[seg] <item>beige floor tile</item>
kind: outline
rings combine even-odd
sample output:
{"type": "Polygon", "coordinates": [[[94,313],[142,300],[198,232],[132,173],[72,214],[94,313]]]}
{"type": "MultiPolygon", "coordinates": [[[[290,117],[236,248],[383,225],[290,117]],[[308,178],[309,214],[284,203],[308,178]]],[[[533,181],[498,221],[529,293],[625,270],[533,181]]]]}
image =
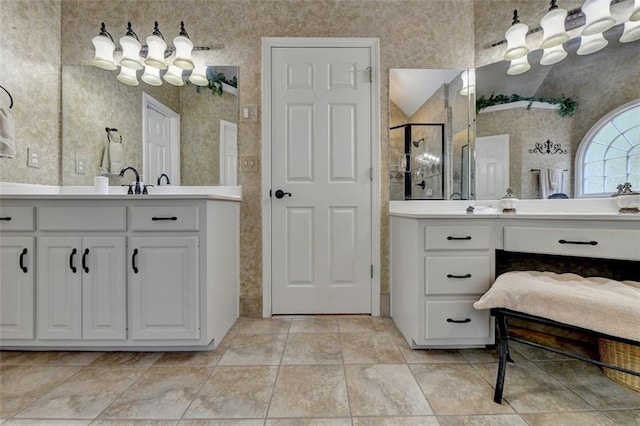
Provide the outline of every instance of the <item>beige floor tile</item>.
{"type": "Polygon", "coordinates": [[[209,418],[265,418],[267,413],[272,392],[279,367],[259,367],[218,367],[208,379],[200,390],[183,417],[192,419],[209,418]]]}
{"type": "Polygon", "coordinates": [[[128,367],[84,367],[77,373],[17,414],[16,418],[87,419],[92,419],[96,417],[114,400],[123,392],[139,377],[145,372],[146,368],[128,367]]]}
{"type": "MultiPolygon", "coordinates": [[[[558,412],[589,410],[592,408],[587,403],[559,382],[537,367],[533,362],[519,362],[507,366],[503,396],[503,399],[519,413],[540,412],[558,412]]],[[[494,383],[497,372],[497,363],[489,364],[473,364],[474,368],[490,383],[494,383]]]]}
{"type": "Polygon", "coordinates": [[[108,352],[96,359],[90,366],[150,366],[160,358],[164,354],[161,352],[108,352]]]}
{"type": "Polygon", "coordinates": [[[343,366],[325,365],[315,366],[281,366],[279,372],[268,414],[268,418],[299,417],[342,417],[349,416],[349,404],[343,366]]]}
{"type": "Polygon", "coordinates": [[[260,419],[260,420],[251,419],[247,420],[233,419],[234,420],[226,419],[227,420],[221,419],[204,419],[200,420],[182,420],[177,424],[180,426],[246,426],[264,426],[264,420],[260,419]]]}
{"type": "Polygon", "coordinates": [[[565,385],[596,409],[640,409],[640,393],[621,385],[605,376],[597,366],[581,361],[565,361],[557,362],[542,362],[535,364],[541,369],[565,385]]]}
{"type": "Polygon", "coordinates": [[[509,344],[510,351],[514,351],[521,355],[525,360],[532,361],[560,360],[570,360],[571,358],[550,351],[537,348],[532,346],[517,342],[510,341],[509,344]]]}
{"type": "Polygon", "coordinates": [[[379,321],[374,318],[366,316],[367,317],[354,317],[338,318],[339,333],[366,333],[387,331],[387,322],[379,321]]]}
{"type": "Polygon", "coordinates": [[[25,407],[80,370],[80,367],[44,366],[16,365],[0,365],[0,417],[10,417],[25,407]]]}
{"type": "Polygon", "coordinates": [[[40,365],[79,366],[86,366],[90,364],[100,357],[105,352],[67,352],[45,351],[0,351],[0,364],[5,365],[40,365]]]}
{"type": "Polygon", "coordinates": [[[439,350],[417,349],[416,350],[401,346],[400,350],[406,362],[411,364],[432,363],[467,363],[467,360],[462,356],[458,350],[439,350]]]}
{"type": "Polygon", "coordinates": [[[407,365],[345,365],[345,370],[352,416],[388,416],[429,415],[433,413],[407,365]]]}
{"type": "Polygon", "coordinates": [[[341,364],[343,361],[340,337],[337,333],[328,334],[324,333],[305,333],[303,334],[290,334],[288,335],[282,359],[282,365],[301,365],[334,364],[341,364]]]}
{"type": "Polygon", "coordinates": [[[16,418],[5,421],[2,425],[21,426],[57,426],[55,425],[64,426],[83,426],[91,424],[91,420],[87,420],[57,419],[59,420],[51,419],[14,419],[16,418]]]}
{"type": "MultiPolygon", "coordinates": [[[[488,348],[484,349],[464,349],[460,350],[461,355],[470,363],[482,363],[499,362],[499,357],[498,350],[495,348],[488,348]]],[[[526,361],[526,358],[525,358],[513,348],[510,348],[510,356],[515,362],[526,361]]]]}
{"type": "Polygon", "coordinates": [[[308,418],[304,418],[300,419],[269,419],[266,421],[265,426],[351,426],[351,420],[348,418],[342,418],[326,419],[316,418],[312,419],[308,418]]]}
{"type": "Polygon", "coordinates": [[[189,404],[194,398],[202,383],[210,374],[213,369],[202,367],[156,367],[152,366],[123,394],[99,416],[104,419],[179,419],[186,410],[189,404]]]}
{"type": "Polygon", "coordinates": [[[404,363],[404,359],[393,339],[389,333],[385,332],[369,332],[367,333],[348,333],[340,335],[344,360],[344,364],[399,364],[404,363]]]}
{"type": "Polygon", "coordinates": [[[412,416],[408,417],[353,417],[353,426],[437,426],[440,424],[435,416],[412,416]]]}
{"type": "Polygon", "coordinates": [[[431,407],[436,415],[503,414],[515,412],[506,402],[501,405],[493,402],[493,396],[494,390],[481,375],[476,372],[473,367],[467,364],[415,364],[410,367],[418,383],[422,389],[431,407]]]}
{"type": "Polygon", "coordinates": [[[234,331],[238,334],[285,334],[289,332],[289,328],[291,323],[291,319],[266,318],[268,319],[252,319],[244,318],[238,322],[234,328],[234,331]]]}
{"type": "Polygon", "coordinates": [[[99,420],[94,420],[91,424],[91,426],[97,425],[102,426],[174,426],[178,424],[178,420],[117,420],[113,419],[107,420],[97,419],[99,420]]]}
{"type": "Polygon", "coordinates": [[[623,425],[640,425],[640,410],[606,410],[601,412],[613,420],[616,424],[623,425]]]}
{"type": "Polygon", "coordinates": [[[279,365],[287,336],[286,334],[246,335],[238,334],[231,342],[218,363],[219,366],[245,365],[279,365]]]}
{"type": "Polygon", "coordinates": [[[585,426],[613,426],[618,424],[603,414],[598,412],[572,412],[570,413],[536,413],[522,414],[523,418],[527,421],[530,426],[543,426],[547,425],[560,426],[572,426],[576,425],[585,426]]]}
{"type": "Polygon", "coordinates": [[[441,426],[527,426],[527,422],[519,415],[515,414],[509,414],[505,415],[480,415],[458,416],[437,416],[441,426]]]}
{"type": "Polygon", "coordinates": [[[216,349],[215,351],[177,352],[165,352],[154,364],[154,366],[216,366],[220,359],[221,359],[224,352],[222,350],[216,349]]]}
{"type": "Polygon", "coordinates": [[[293,319],[288,333],[336,333],[339,331],[338,326],[338,320],[335,318],[303,318],[299,319],[293,319]]]}

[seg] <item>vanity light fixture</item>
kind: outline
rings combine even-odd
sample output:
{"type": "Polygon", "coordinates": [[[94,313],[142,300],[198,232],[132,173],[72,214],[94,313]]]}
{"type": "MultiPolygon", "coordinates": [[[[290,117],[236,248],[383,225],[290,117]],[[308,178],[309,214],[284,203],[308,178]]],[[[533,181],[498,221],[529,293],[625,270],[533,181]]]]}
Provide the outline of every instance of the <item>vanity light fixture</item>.
{"type": "Polygon", "coordinates": [[[597,52],[607,46],[608,42],[604,37],[603,33],[597,33],[587,36],[582,36],[580,41],[580,45],[576,52],[579,55],[586,55],[597,52]]]}
{"type": "Polygon", "coordinates": [[[504,55],[504,60],[515,60],[527,55],[529,50],[526,45],[526,35],[529,27],[519,21],[517,10],[514,10],[512,24],[506,32],[505,36],[507,43],[507,49],[504,55]]]}
{"type": "Polygon", "coordinates": [[[569,36],[565,29],[565,22],[567,15],[567,11],[558,7],[556,0],[551,0],[548,13],[539,21],[543,31],[543,38],[540,47],[544,49],[548,49],[560,45],[569,39],[569,36]]]}
{"type": "Polygon", "coordinates": [[[611,16],[610,9],[611,0],[586,0],[582,7],[582,11],[585,15],[586,22],[581,34],[584,36],[588,36],[601,33],[614,26],[616,22],[614,18],[611,16]]]}
{"type": "Polygon", "coordinates": [[[523,73],[529,70],[531,66],[528,61],[526,54],[525,56],[512,60],[508,69],[507,72],[508,75],[518,75],[523,73]]]}
{"type": "Polygon", "coordinates": [[[460,92],[461,96],[467,96],[475,93],[475,85],[476,81],[475,72],[475,68],[464,70],[461,75],[462,84],[462,88],[460,92]]]}
{"type": "Polygon", "coordinates": [[[208,85],[208,79],[206,73],[207,66],[201,63],[197,64],[189,77],[189,81],[194,84],[200,86],[204,86],[208,85]]]}
{"type": "MultiPolygon", "coordinates": [[[[121,48],[117,48],[110,33],[106,29],[105,23],[101,23],[100,33],[92,39],[95,50],[95,55],[91,63],[97,67],[109,70],[116,70],[120,65],[120,71],[116,79],[124,84],[135,86],[139,84],[136,71],[144,69],[141,79],[147,84],[158,86],[162,84],[161,71],[167,70],[164,74],[164,81],[177,86],[184,86],[183,71],[193,71],[195,67],[192,57],[192,51],[210,50],[210,47],[194,47],[185,29],[184,22],[180,22],[180,32],[173,40],[173,46],[167,46],[163,36],[159,29],[158,22],[155,20],[152,34],[146,38],[146,45],[142,45],[130,22],[128,22],[126,34],[119,39],[121,48]],[[117,61],[114,57],[115,51],[122,51],[121,59],[117,61]],[[173,61],[166,60],[175,54],[173,61]]],[[[206,86],[208,82],[205,69],[193,78],[201,85],[206,86]]]]}
{"type": "Polygon", "coordinates": [[[622,43],[626,43],[635,41],[640,39],[640,21],[628,21],[624,23],[624,29],[622,34],[619,40],[622,43]]]}
{"type": "Polygon", "coordinates": [[[561,61],[569,55],[563,48],[562,44],[558,45],[550,48],[543,49],[543,55],[540,61],[540,65],[551,65],[557,63],[561,61]]]}

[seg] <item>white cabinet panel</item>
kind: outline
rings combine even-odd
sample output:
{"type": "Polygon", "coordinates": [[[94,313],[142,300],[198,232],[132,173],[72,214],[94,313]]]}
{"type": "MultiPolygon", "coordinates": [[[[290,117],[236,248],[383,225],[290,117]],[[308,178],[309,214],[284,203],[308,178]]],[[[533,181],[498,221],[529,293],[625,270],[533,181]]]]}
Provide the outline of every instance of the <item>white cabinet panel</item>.
{"type": "Polygon", "coordinates": [[[427,225],[425,228],[425,250],[468,250],[487,249],[491,246],[490,233],[490,226],[435,226],[427,225]]]}
{"type": "Polygon", "coordinates": [[[474,300],[469,301],[449,300],[440,300],[436,301],[426,301],[426,339],[472,339],[477,340],[493,338],[491,317],[489,310],[475,310],[473,307],[474,300]]]}
{"type": "Polygon", "coordinates": [[[0,339],[32,339],[34,334],[33,322],[34,318],[34,267],[33,263],[34,255],[34,237],[20,236],[3,236],[0,242],[0,339]]]}
{"type": "Polygon", "coordinates": [[[482,294],[491,286],[491,258],[489,254],[481,256],[427,256],[425,259],[425,295],[458,294],[482,294]]]}
{"type": "Polygon", "coordinates": [[[199,312],[198,237],[136,237],[130,239],[130,264],[128,268],[130,300],[131,336],[133,340],[173,339],[198,339],[200,335],[199,312]]]}
{"type": "Polygon", "coordinates": [[[37,209],[38,228],[41,230],[52,231],[126,231],[126,207],[122,206],[100,207],[81,206],[72,207],[46,206],[37,209]]]}
{"type": "Polygon", "coordinates": [[[33,207],[1,206],[0,204],[0,231],[34,231],[34,211],[33,207]]]}
{"type": "Polygon", "coordinates": [[[143,207],[138,206],[130,208],[131,218],[131,227],[133,231],[199,231],[199,209],[195,206],[163,206],[143,207]]]}

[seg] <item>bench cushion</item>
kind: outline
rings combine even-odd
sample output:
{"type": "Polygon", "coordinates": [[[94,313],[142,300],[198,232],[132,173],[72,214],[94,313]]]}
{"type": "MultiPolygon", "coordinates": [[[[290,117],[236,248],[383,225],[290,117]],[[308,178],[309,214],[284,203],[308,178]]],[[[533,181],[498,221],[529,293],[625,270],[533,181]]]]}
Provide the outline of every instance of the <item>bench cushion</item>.
{"type": "Polygon", "coordinates": [[[601,277],[585,278],[575,274],[558,274],[551,272],[519,271],[504,273],[497,278],[492,286],[473,306],[477,309],[504,308],[553,320],[562,323],[595,331],[606,334],[640,342],[640,282],[630,281],[617,281],[601,277]]]}

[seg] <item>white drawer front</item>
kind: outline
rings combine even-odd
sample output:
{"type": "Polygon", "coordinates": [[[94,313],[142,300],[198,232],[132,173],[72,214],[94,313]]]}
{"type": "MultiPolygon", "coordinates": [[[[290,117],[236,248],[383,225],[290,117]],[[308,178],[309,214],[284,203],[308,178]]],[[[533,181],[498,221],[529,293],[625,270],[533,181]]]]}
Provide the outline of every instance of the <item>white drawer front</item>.
{"type": "Polygon", "coordinates": [[[126,231],[126,209],[124,206],[104,207],[57,207],[41,207],[37,208],[38,228],[45,231],[126,231]]]}
{"type": "Polygon", "coordinates": [[[473,307],[473,301],[426,301],[426,339],[456,339],[467,338],[480,339],[489,338],[491,334],[491,319],[489,310],[475,310],[473,307]]]}
{"type": "Polygon", "coordinates": [[[572,256],[640,260],[640,230],[595,229],[518,227],[508,227],[504,227],[504,248],[508,251],[514,251],[572,256]]]}
{"type": "Polygon", "coordinates": [[[490,246],[490,226],[433,226],[427,225],[425,228],[425,250],[465,250],[488,249],[490,246]]]}
{"type": "Polygon", "coordinates": [[[0,206],[0,230],[5,231],[34,231],[34,218],[33,207],[12,207],[6,206],[4,207],[0,206]]]}
{"type": "Polygon", "coordinates": [[[489,255],[484,256],[425,257],[425,295],[431,295],[454,294],[483,294],[490,286],[490,281],[491,259],[489,255]]]}
{"type": "Polygon", "coordinates": [[[162,206],[156,207],[131,207],[131,226],[133,231],[199,231],[199,209],[195,206],[178,206],[174,207],[162,206]]]}

